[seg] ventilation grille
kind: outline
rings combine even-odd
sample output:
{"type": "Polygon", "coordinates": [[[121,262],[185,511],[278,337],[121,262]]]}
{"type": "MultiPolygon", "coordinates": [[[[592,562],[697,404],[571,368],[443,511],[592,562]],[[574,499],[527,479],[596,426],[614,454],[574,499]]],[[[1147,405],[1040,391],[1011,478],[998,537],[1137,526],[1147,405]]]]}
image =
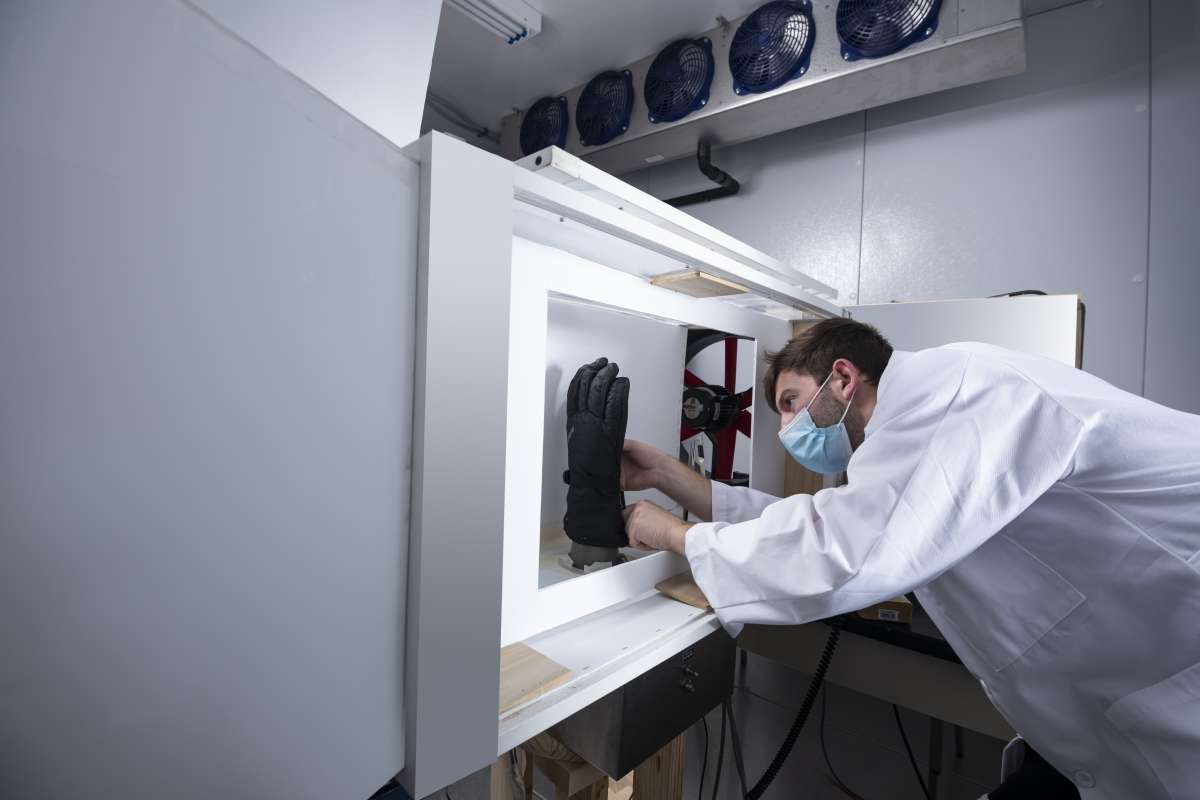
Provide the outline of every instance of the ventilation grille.
{"type": "Polygon", "coordinates": [[[761,7],[747,17],[738,28],[730,45],[729,60],[734,90],[737,94],[758,93],[770,91],[807,72],[816,32],[809,1],[777,0],[761,7]]]}
{"type": "Polygon", "coordinates": [[[648,111],[648,120],[653,123],[677,121],[707,104],[715,68],[711,42],[708,38],[696,39],[681,39],[669,45],[660,52],[650,66],[644,83],[644,96],[648,111]]]}
{"type": "Polygon", "coordinates": [[[839,0],[836,16],[837,32],[842,44],[842,57],[849,61],[865,58],[879,58],[899,52],[915,42],[925,40],[936,31],[941,0],[839,0]]]}

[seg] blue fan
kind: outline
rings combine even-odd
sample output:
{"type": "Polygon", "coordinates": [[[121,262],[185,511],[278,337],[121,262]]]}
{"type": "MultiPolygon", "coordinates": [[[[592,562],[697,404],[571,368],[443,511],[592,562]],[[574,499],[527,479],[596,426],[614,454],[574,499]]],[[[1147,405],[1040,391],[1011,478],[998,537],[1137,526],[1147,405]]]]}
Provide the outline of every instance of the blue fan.
{"type": "Polygon", "coordinates": [[[580,144],[586,146],[596,146],[604,144],[621,135],[628,129],[633,106],[634,94],[630,70],[603,72],[593,78],[584,88],[577,103],[576,112],[576,125],[580,138],[580,144]]]}
{"type": "Polygon", "coordinates": [[[544,97],[534,103],[523,118],[520,129],[520,144],[523,155],[528,155],[549,146],[565,147],[568,131],[568,105],[565,97],[544,97]]]}
{"type": "Polygon", "coordinates": [[[815,36],[815,25],[812,17],[810,0],[776,0],[760,7],[746,18],[737,29],[730,46],[729,63],[736,94],[757,93],[770,91],[807,72],[815,36]]]}
{"type": "Polygon", "coordinates": [[[671,43],[658,54],[650,66],[644,84],[644,96],[651,123],[677,121],[707,104],[715,67],[711,43],[708,38],[694,39],[684,38],[671,43]]]}
{"type": "Polygon", "coordinates": [[[929,38],[936,30],[942,0],[840,0],[836,14],[837,31],[842,44],[842,57],[849,61],[865,58],[879,58],[896,53],[914,43],[929,38]]]}

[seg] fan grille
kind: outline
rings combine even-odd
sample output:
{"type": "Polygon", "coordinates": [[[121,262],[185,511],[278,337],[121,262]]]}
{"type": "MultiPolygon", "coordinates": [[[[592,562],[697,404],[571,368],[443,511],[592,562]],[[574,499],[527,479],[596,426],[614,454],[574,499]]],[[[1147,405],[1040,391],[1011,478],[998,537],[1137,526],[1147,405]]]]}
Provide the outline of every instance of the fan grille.
{"type": "Polygon", "coordinates": [[[847,58],[876,58],[896,53],[917,40],[925,38],[935,32],[941,0],[841,0],[837,8],[836,21],[838,34],[844,46],[842,55],[847,58]]]}
{"type": "Polygon", "coordinates": [[[669,122],[678,120],[707,103],[714,71],[714,63],[709,40],[691,39],[681,39],[667,46],[656,57],[649,68],[644,85],[644,95],[651,122],[669,122]]]}
{"type": "Polygon", "coordinates": [[[576,125],[583,146],[595,146],[607,143],[627,130],[633,104],[633,90],[629,71],[606,71],[596,76],[586,85],[579,98],[576,111],[576,125]]]}
{"type": "Polygon", "coordinates": [[[523,154],[527,155],[552,145],[564,148],[567,136],[568,114],[565,98],[544,97],[538,100],[529,110],[522,121],[520,129],[520,144],[523,154]]]}
{"type": "Polygon", "coordinates": [[[730,48],[729,62],[734,81],[735,92],[740,93],[769,91],[804,73],[807,69],[815,32],[815,27],[807,4],[790,0],[777,0],[761,7],[747,17],[736,32],[730,48]]]}

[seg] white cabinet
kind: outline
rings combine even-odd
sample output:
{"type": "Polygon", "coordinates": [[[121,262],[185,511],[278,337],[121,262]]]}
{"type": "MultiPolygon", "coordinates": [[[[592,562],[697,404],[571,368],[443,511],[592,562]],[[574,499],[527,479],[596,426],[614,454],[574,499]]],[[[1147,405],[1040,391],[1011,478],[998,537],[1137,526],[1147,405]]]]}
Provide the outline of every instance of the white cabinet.
{"type": "MultiPolygon", "coordinates": [[[[632,380],[629,432],[669,450],[678,448],[686,340],[689,329],[718,330],[750,343],[757,385],[763,353],[788,341],[792,317],[841,314],[830,289],[558,150],[543,151],[522,164],[511,163],[434,133],[406,149],[421,168],[417,351],[406,658],[406,753],[403,783],[419,797],[491,762],[497,755],[578,710],[719,627],[713,616],[656,595],[653,585],[687,567],[680,557],[665,553],[645,554],[607,569],[572,575],[555,562],[554,524],[561,515],[561,473],[564,454],[562,388],[579,365],[602,355],[617,361],[632,380]],[[497,717],[500,647],[523,641],[572,670],[566,686],[497,717]],[[697,269],[737,283],[748,291],[728,297],[698,298],[653,285],[651,278],[684,269],[697,269]]],[[[748,410],[754,423],[739,445],[747,455],[752,486],[781,493],[783,463],[774,440],[778,421],[757,391],[748,410]]]]}

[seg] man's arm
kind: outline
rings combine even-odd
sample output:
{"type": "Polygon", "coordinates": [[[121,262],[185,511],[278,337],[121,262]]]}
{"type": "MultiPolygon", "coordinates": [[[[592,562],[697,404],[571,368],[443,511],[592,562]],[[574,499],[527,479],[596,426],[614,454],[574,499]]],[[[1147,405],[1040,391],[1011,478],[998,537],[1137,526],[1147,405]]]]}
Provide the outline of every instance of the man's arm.
{"type": "Polygon", "coordinates": [[[626,440],[623,453],[621,482],[624,490],[658,489],[684,508],[694,517],[701,520],[735,523],[755,518],[780,498],[744,487],[732,487],[710,480],[691,469],[671,455],[636,440],[626,440]]]}
{"type": "Polygon", "coordinates": [[[692,515],[702,520],[709,521],[713,519],[712,510],[712,499],[713,489],[711,481],[697,472],[689,468],[679,460],[667,457],[663,462],[656,476],[656,488],[684,507],[692,515]]]}
{"type": "Polygon", "coordinates": [[[1069,471],[1083,424],[1021,375],[1006,369],[978,368],[935,353],[891,386],[899,410],[872,432],[851,461],[848,485],[811,495],[796,495],[769,506],[760,518],[738,524],[700,523],[670,538],[675,547],[681,542],[697,582],[724,623],[801,623],[855,610],[924,585],[972,553],[1069,471]]]}

